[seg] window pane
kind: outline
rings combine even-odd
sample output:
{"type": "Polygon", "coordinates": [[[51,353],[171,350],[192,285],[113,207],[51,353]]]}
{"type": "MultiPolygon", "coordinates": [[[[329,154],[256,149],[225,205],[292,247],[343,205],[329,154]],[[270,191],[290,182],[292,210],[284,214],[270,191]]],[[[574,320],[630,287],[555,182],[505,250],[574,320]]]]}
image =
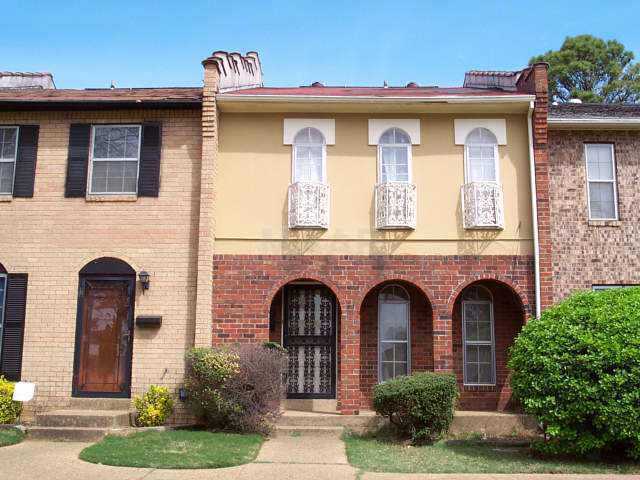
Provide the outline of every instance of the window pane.
{"type": "Polygon", "coordinates": [[[395,360],[397,361],[406,362],[407,360],[407,343],[396,343],[395,345],[394,343],[395,360]]]}
{"type": "Polygon", "coordinates": [[[478,326],[477,333],[477,341],[484,341],[491,342],[491,322],[478,322],[477,325],[478,326]]]}
{"type": "Polygon", "coordinates": [[[95,126],[94,131],[93,158],[102,159],[123,159],[125,158],[138,159],[139,155],[139,141],[140,129],[136,126],[125,127],[113,126],[95,126]]]}
{"type": "Polygon", "coordinates": [[[477,357],[479,363],[485,363],[490,364],[493,362],[492,355],[492,347],[489,345],[476,345],[477,351],[477,357]]]}
{"type": "Polygon", "coordinates": [[[5,194],[11,194],[13,189],[14,163],[2,162],[0,165],[0,193],[5,194]]]}
{"type": "Polygon", "coordinates": [[[609,145],[587,145],[587,167],[589,180],[614,180],[612,150],[609,145]]]}
{"type": "Polygon", "coordinates": [[[0,128],[0,159],[9,159],[14,160],[15,158],[17,137],[17,128],[11,127],[13,128],[0,128]]]}
{"type": "Polygon", "coordinates": [[[393,361],[394,359],[394,344],[385,343],[381,343],[381,355],[382,361],[393,361]]]}
{"type": "Polygon", "coordinates": [[[401,147],[381,146],[381,182],[407,182],[409,169],[408,164],[408,147],[401,147]]]}
{"type": "Polygon", "coordinates": [[[493,369],[491,364],[480,364],[478,367],[478,383],[487,384],[494,384],[493,375],[493,369]]]}
{"type": "Polygon", "coordinates": [[[465,363],[465,379],[466,383],[470,384],[474,384],[478,383],[478,371],[477,364],[473,363],[471,364],[467,363],[466,365],[465,363]]]}
{"type": "Polygon", "coordinates": [[[604,183],[600,182],[589,182],[589,190],[591,214],[591,218],[598,219],[610,219],[615,218],[615,207],[614,203],[615,199],[614,194],[614,188],[613,183],[609,182],[604,183]]]}
{"type": "Polygon", "coordinates": [[[108,158],[108,129],[103,127],[95,127],[94,142],[94,152],[93,154],[94,158],[108,158]]]}
{"type": "Polygon", "coordinates": [[[322,170],[323,146],[294,146],[295,158],[295,176],[294,181],[299,182],[313,182],[322,183],[322,170]]]}
{"type": "Polygon", "coordinates": [[[478,347],[480,346],[474,345],[467,345],[466,348],[465,359],[466,363],[477,363],[478,361],[478,347]]]}
{"type": "Polygon", "coordinates": [[[381,379],[379,380],[383,381],[394,378],[393,377],[394,370],[394,366],[393,362],[384,362],[382,363],[381,374],[381,379]]]}
{"type": "Polygon", "coordinates": [[[405,362],[396,362],[395,365],[395,376],[406,375],[407,375],[407,363],[405,362]]]}
{"type": "Polygon", "coordinates": [[[138,158],[139,134],[139,129],[136,127],[131,127],[126,129],[125,150],[125,158],[138,158]]]}
{"type": "Polygon", "coordinates": [[[380,303],[380,338],[383,340],[406,340],[408,335],[407,328],[407,310],[408,304],[380,303]]]}

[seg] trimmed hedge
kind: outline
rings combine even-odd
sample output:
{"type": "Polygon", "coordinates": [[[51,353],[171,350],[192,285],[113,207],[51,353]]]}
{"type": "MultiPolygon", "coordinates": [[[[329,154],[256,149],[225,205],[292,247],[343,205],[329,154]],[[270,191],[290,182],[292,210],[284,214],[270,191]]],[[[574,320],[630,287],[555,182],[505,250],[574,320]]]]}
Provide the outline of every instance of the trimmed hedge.
{"type": "Polygon", "coordinates": [[[378,385],[374,388],[373,403],[374,408],[378,414],[388,417],[391,423],[396,426],[400,434],[409,438],[416,444],[434,442],[447,432],[453,420],[455,403],[458,397],[458,390],[455,375],[425,372],[396,378],[378,385]]]}
{"type": "Polygon", "coordinates": [[[533,319],[526,324],[512,347],[509,367],[512,371],[511,387],[527,413],[534,415],[542,425],[546,439],[535,447],[546,453],[587,455],[596,453],[623,452],[635,459],[640,458],[640,288],[627,288],[593,292],[581,292],[546,310],[539,319],[533,319]]]}

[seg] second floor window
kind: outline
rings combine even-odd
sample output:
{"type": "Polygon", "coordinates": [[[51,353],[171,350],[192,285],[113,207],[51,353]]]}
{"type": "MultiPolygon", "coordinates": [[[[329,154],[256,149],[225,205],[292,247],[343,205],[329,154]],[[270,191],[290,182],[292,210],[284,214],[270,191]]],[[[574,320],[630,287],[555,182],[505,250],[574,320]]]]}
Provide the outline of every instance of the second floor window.
{"type": "Polygon", "coordinates": [[[293,183],[299,182],[322,183],[326,183],[326,169],[325,165],[326,153],[326,144],[325,139],[321,132],[315,128],[311,127],[306,127],[299,131],[296,135],[293,142],[293,183]]]}
{"type": "Polygon", "coordinates": [[[614,153],[612,144],[586,144],[585,148],[587,175],[588,205],[589,213],[589,218],[593,220],[616,220],[618,217],[616,195],[617,197],[614,153]]]}
{"type": "Polygon", "coordinates": [[[0,127],[0,194],[12,194],[14,181],[18,139],[18,127],[0,127]]]}
{"type": "Polygon", "coordinates": [[[92,194],[137,194],[140,149],[141,125],[95,125],[93,131],[91,157],[90,182],[92,194]]]}
{"type": "Polygon", "coordinates": [[[474,182],[499,182],[498,161],[498,143],[494,134],[489,130],[485,128],[476,128],[468,134],[465,143],[465,180],[467,183],[474,182]]]}
{"type": "Polygon", "coordinates": [[[407,183],[411,182],[410,170],[411,154],[411,141],[407,133],[400,129],[395,127],[387,130],[381,135],[378,147],[378,157],[379,169],[378,176],[380,183],[399,182],[407,183]]]}

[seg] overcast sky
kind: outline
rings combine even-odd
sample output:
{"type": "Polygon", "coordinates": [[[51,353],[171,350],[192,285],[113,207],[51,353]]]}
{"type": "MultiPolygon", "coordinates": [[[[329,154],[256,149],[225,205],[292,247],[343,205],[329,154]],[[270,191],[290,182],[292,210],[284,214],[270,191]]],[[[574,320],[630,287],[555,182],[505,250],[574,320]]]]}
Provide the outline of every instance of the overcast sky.
{"type": "Polygon", "coordinates": [[[257,50],[262,59],[265,83],[272,86],[299,85],[320,81],[328,85],[381,85],[386,80],[391,85],[403,85],[410,81],[425,85],[453,86],[461,85],[466,69],[516,69],[525,66],[532,55],[559,47],[566,36],[587,33],[620,41],[640,57],[640,1],[497,1],[359,0],[243,1],[239,0],[155,1],[52,1],[0,0],[0,71],[51,71],[59,88],[108,87],[112,79],[120,87],[196,86],[201,84],[202,70],[200,62],[214,50],[241,51],[257,50]]]}

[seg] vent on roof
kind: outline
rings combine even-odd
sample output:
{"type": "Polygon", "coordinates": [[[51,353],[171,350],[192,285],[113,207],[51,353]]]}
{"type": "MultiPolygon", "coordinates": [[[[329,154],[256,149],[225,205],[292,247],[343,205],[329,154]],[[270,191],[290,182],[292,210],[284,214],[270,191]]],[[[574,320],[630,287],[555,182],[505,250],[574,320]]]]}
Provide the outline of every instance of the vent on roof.
{"type": "Polygon", "coordinates": [[[324,84],[318,81],[316,81],[311,84],[311,87],[324,87],[324,84]]]}
{"type": "Polygon", "coordinates": [[[418,88],[419,86],[419,84],[415,82],[410,82],[406,84],[406,88],[418,88]]]}
{"type": "Polygon", "coordinates": [[[43,72],[0,72],[0,89],[56,89],[55,84],[51,73],[43,72]]]}
{"type": "Polygon", "coordinates": [[[517,89],[516,84],[521,72],[517,71],[474,71],[465,72],[465,77],[463,86],[469,88],[500,89],[510,91],[516,91],[517,89]]]}

